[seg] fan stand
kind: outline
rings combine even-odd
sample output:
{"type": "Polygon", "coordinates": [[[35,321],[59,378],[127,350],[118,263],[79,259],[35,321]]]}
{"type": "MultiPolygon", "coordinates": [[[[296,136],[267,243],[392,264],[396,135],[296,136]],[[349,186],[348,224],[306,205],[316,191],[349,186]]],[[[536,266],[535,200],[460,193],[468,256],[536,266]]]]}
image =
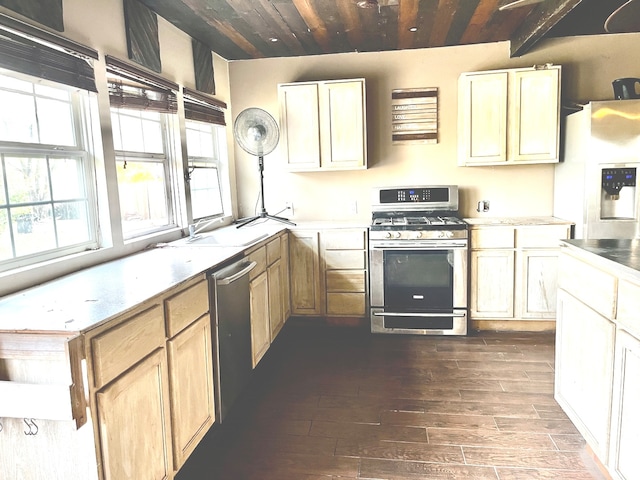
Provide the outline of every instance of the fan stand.
{"type": "Polygon", "coordinates": [[[296,224],[285,218],[268,214],[265,207],[264,196],[264,179],[263,181],[264,163],[263,157],[261,154],[258,158],[259,171],[260,179],[260,190],[261,210],[259,215],[254,216],[239,220],[239,224],[235,228],[240,228],[249,224],[257,220],[262,218],[271,219],[291,225],[295,226],[296,224]]]}

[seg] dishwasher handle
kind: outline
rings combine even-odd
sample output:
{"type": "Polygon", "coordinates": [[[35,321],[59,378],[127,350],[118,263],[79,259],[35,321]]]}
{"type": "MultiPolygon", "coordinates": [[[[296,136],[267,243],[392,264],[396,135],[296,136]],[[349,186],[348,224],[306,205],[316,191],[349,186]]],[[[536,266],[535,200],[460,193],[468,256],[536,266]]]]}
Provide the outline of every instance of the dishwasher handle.
{"type": "Polygon", "coordinates": [[[228,285],[232,283],[245,275],[255,268],[258,262],[253,261],[246,264],[246,266],[240,270],[229,275],[224,277],[220,278],[216,276],[216,285],[228,285]]]}

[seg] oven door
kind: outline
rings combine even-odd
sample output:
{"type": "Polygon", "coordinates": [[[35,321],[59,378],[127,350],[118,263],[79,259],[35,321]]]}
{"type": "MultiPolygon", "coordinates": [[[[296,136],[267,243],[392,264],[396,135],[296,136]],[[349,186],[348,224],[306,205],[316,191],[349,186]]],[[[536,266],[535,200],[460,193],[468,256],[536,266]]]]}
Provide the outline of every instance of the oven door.
{"type": "Polygon", "coordinates": [[[370,296],[372,331],[398,333],[466,334],[467,298],[467,264],[468,250],[466,240],[452,241],[437,242],[382,242],[370,244],[370,263],[371,275],[370,296]]]}

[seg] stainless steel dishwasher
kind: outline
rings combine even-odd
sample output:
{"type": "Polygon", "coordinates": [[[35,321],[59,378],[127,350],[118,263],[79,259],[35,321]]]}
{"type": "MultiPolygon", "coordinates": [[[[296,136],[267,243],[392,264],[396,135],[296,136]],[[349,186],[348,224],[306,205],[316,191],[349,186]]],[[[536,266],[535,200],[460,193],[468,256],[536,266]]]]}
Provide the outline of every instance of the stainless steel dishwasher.
{"type": "Polygon", "coordinates": [[[217,420],[222,423],[240,394],[248,384],[252,374],[252,363],[249,276],[249,272],[256,266],[256,262],[251,262],[244,259],[209,273],[210,302],[211,320],[214,351],[214,383],[217,420]]]}

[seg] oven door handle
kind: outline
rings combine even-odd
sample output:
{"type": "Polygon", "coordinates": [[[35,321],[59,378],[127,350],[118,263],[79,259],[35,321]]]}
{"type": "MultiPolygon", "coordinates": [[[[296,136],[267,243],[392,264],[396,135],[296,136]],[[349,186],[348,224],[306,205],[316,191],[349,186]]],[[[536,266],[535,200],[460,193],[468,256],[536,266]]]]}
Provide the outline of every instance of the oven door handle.
{"type": "Polygon", "coordinates": [[[467,242],[453,242],[450,241],[446,242],[439,242],[435,243],[431,242],[402,242],[401,244],[397,243],[384,243],[370,244],[370,248],[373,250],[414,250],[418,248],[422,250],[431,250],[454,249],[464,249],[468,247],[467,242]]]}
{"type": "Polygon", "coordinates": [[[424,312],[420,313],[410,313],[388,312],[373,312],[373,316],[384,316],[407,317],[425,317],[429,318],[434,317],[465,317],[465,313],[428,313],[424,312]]]}

